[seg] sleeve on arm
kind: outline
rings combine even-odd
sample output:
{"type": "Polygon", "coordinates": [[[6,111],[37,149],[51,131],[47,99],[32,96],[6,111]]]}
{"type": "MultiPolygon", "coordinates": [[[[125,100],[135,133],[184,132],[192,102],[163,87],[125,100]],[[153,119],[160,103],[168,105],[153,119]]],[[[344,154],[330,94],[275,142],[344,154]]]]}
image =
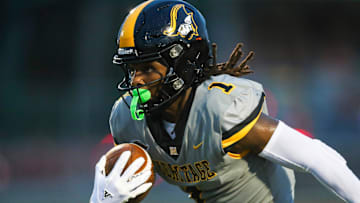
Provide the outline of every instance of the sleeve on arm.
{"type": "Polygon", "coordinates": [[[267,144],[259,156],[292,169],[308,172],[310,173],[330,190],[336,194],[341,198],[349,202],[360,202],[360,181],[347,165],[345,159],[333,149],[319,140],[313,139],[303,135],[294,129],[280,121],[275,131],[267,144]]]}
{"type": "Polygon", "coordinates": [[[121,132],[125,131],[126,126],[129,124],[131,117],[130,119],[130,114],[129,109],[126,104],[125,102],[130,102],[128,101],[123,101],[126,100],[130,100],[129,96],[125,94],[123,99],[121,96],[114,104],[110,115],[109,122],[110,130],[114,140],[114,144],[118,144],[122,143],[121,136],[120,137],[121,132]]]}
{"type": "Polygon", "coordinates": [[[247,151],[242,154],[234,154],[229,152],[228,149],[239,141],[246,136],[255,124],[259,118],[263,110],[264,105],[265,101],[265,94],[262,92],[251,91],[246,97],[237,97],[232,104],[227,110],[224,114],[223,121],[223,128],[224,132],[222,135],[222,146],[225,152],[227,152],[231,157],[236,158],[240,158],[248,153],[247,151]]]}

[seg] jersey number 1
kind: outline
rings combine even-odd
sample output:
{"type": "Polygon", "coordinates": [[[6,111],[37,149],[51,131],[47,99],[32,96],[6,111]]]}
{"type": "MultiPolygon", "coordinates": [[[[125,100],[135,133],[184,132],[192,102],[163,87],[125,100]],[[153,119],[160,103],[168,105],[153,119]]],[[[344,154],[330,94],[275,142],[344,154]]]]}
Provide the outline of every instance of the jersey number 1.
{"type": "Polygon", "coordinates": [[[236,87],[232,84],[229,84],[221,82],[214,82],[212,83],[208,86],[208,90],[211,90],[213,88],[218,88],[222,90],[225,94],[230,94],[230,92],[236,87]]]}

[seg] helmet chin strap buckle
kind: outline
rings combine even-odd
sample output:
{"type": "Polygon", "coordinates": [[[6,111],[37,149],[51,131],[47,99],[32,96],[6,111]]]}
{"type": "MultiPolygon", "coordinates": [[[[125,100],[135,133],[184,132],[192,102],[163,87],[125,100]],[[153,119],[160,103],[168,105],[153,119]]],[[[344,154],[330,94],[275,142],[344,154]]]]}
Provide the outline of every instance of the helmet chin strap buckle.
{"type": "Polygon", "coordinates": [[[143,104],[150,100],[151,96],[151,92],[149,90],[145,89],[135,89],[133,90],[132,91],[132,95],[133,95],[130,106],[130,110],[133,120],[143,120],[144,118],[144,110],[140,109],[138,109],[138,104],[143,104]]]}

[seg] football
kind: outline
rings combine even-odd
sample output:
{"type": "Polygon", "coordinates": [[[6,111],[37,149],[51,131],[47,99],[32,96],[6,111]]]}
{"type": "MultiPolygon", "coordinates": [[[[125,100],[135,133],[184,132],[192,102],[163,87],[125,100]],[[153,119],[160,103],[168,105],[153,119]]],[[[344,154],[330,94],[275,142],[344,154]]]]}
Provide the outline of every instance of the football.
{"type": "MultiPolygon", "coordinates": [[[[120,156],[124,151],[130,151],[131,155],[127,163],[124,168],[123,173],[138,157],[143,157],[145,161],[142,166],[134,175],[135,175],[141,172],[142,170],[151,168],[151,175],[147,181],[146,182],[150,183],[150,182],[154,184],[155,180],[155,176],[153,168],[153,164],[149,155],[146,150],[139,146],[139,145],[131,143],[124,143],[116,146],[109,150],[106,154],[105,175],[107,176],[111,171],[115,164],[115,163],[120,156]]],[[[149,190],[135,198],[129,200],[128,202],[135,203],[135,202],[139,202],[145,198],[145,197],[151,189],[151,187],[149,190]]]]}

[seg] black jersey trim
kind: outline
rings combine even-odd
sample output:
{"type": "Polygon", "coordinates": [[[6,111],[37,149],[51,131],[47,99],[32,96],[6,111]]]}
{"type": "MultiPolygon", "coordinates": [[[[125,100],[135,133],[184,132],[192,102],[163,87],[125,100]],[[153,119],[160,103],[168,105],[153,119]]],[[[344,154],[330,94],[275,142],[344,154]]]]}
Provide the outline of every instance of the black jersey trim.
{"type": "Polygon", "coordinates": [[[222,145],[224,149],[234,144],[246,136],[246,135],[252,128],[253,127],[260,116],[262,111],[264,100],[265,102],[265,95],[263,92],[259,102],[257,106],[251,114],[242,122],[223,134],[222,137],[222,145]]]}

